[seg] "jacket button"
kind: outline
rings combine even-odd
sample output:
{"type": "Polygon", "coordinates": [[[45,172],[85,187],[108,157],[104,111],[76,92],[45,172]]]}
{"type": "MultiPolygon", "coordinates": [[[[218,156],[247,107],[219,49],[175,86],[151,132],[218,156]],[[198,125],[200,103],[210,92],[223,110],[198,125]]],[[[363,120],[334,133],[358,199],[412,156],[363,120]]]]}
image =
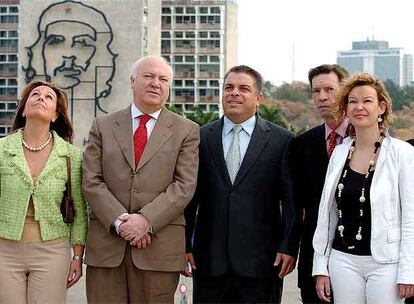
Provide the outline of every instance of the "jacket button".
{"type": "Polygon", "coordinates": [[[137,193],[136,190],[131,190],[131,194],[136,194],[137,193]]]}
{"type": "Polygon", "coordinates": [[[131,173],[131,177],[134,177],[135,176],[135,172],[133,170],[131,173]]]}

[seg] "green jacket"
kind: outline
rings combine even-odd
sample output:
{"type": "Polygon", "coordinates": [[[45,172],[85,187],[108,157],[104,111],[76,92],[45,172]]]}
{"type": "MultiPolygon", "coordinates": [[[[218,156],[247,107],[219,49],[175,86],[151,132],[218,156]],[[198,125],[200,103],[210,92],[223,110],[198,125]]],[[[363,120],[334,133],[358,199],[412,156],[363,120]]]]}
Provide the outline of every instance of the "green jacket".
{"type": "Polygon", "coordinates": [[[39,221],[42,241],[47,241],[68,236],[72,244],[84,244],[86,240],[87,226],[87,207],[81,191],[82,179],[81,165],[82,161],[82,152],[76,147],[63,140],[53,130],[54,145],[45,165],[34,184],[24,154],[22,143],[22,131],[20,130],[0,140],[0,237],[11,240],[20,240],[22,235],[26,215],[30,198],[32,195],[35,212],[35,220],[39,221]],[[64,191],[67,178],[66,159],[67,154],[71,159],[71,168],[72,196],[74,201],[75,217],[73,225],[64,223],[60,210],[60,206],[64,191]]]}

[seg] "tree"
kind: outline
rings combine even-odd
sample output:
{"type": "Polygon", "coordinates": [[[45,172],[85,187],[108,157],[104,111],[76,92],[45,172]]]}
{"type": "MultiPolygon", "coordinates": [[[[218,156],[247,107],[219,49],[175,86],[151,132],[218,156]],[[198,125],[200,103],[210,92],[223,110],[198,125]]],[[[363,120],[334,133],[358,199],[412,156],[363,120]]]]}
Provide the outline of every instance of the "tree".
{"type": "Polygon", "coordinates": [[[202,126],[210,122],[218,119],[219,117],[218,113],[214,112],[211,112],[203,111],[197,106],[195,106],[192,113],[186,115],[187,118],[195,122],[201,126],[202,126]]]}
{"type": "Polygon", "coordinates": [[[409,91],[410,90],[405,90],[396,85],[392,80],[388,79],[384,82],[384,85],[391,97],[393,104],[393,110],[400,110],[406,105],[408,105],[409,101],[408,95],[409,91]]]}
{"type": "Polygon", "coordinates": [[[310,98],[309,91],[310,93],[309,85],[307,85],[301,82],[294,82],[290,84],[285,82],[281,86],[277,87],[276,95],[276,99],[305,102],[310,98]]]}
{"type": "Polygon", "coordinates": [[[282,114],[279,106],[277,105],[267,105],[261,104],[258,109],[258,112],[262,118],[275,124],[281,126],[285,128],[289,128],[289,124],[286,121],[282,114]]]}

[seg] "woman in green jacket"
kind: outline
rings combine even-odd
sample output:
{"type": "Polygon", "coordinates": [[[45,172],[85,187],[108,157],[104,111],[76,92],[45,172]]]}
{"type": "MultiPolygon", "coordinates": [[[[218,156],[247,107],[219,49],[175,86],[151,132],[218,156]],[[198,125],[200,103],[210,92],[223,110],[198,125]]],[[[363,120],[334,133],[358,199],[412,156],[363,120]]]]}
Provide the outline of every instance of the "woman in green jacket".
{"type": "Polygon", "coordinates": [[[70,143],[73,136],[73,130],[67,114],[67,98],[66,93],[53,84],[41,81],[35,81],[28,84],[23,91],[13,125],[13,133],[0,140],[0,303],[65,303],[67,289],[75,284],[82,275],[83,255],[87,229],[87,207],[81,191],[82,178],[81,173],[82,152],[70,143]],[[71,187],[75,214],[73,223],[67,225],[63,220],[60,208],[68,177],[67,166],[67,156],[71,160],[71,187]],[[73,256],[71,256],[70,244],[73,248],[73,256]]]}

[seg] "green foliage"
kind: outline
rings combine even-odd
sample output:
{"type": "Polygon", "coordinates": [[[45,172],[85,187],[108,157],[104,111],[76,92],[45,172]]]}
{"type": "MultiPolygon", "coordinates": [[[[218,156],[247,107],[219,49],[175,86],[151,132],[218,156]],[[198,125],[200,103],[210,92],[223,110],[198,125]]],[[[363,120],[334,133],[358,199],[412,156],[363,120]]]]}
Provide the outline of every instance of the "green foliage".
{"type": "Polygon", "coordinates": [[[391,97],[393,104],[393,110],[395,111],[403,109],[404,106],[408,106],[408,104],[412,101],[414,101],[414,87],[410,86],[406,86],[402,88],[397,85],[391,80],[387,79],[384,83],[385,86],[387,90],[391,97]]]}
{"type": "Polygon", "coordinates": [[[202,126],[210,122],[218,119],[219,117],[218,113],[212,112],[203,111],[197,106],[195,106],[192,113],[186,115],[187,118],[195,122],[201,126],[202,126]]]}
{"type": "Polygon", "coordinates": [[[281,86],[277,87],[276,94],[276,99],[281,99],[293,101],[306,102],[310,97],[310,90],[309,86],[303,83],[299,83],[297,82],[291,84],[287,83],[283,83],[281,86]]]}
{"type": "Polygon", "coordinates": [[[275,124],[281,126],[285,128],[289,128],[289,124],[286,121],[282,114],[279,106],[277,105],[267,105],[261,104],[258,109],[258,112],[262,118],[275,124]]]}
{"type": "Polygon", "coordinates": [[[263,93],[265,97],[265,98],[270,99],[276,99],[277,94],[276,96],[277,87],[274,85],[269,81],[265,81],[263,85],[263,93]]]}
{"type": "Polygon", "coordinates": [[[181,109],[177,108],[174,104],[168,104],[167,103],[166,108],[169,110],[179,115],[182,115],[183,114],[181,109]]]}

